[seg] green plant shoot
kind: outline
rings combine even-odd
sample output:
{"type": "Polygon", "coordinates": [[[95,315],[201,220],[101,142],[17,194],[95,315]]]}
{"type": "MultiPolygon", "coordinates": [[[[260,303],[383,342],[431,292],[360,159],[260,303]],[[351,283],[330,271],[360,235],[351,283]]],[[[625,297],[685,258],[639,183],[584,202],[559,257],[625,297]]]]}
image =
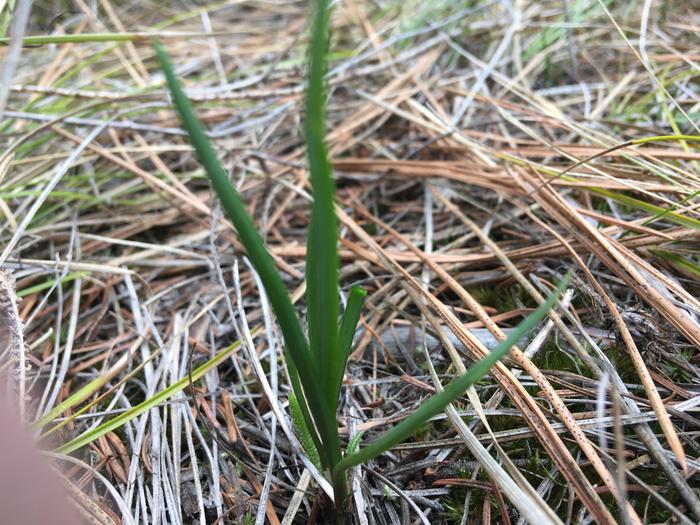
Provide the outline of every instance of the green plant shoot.
{"type": "MultiPolygon", "coordinates": [[[[441,393],[429,399],[413,414],[362,449],[343,458],[336,418],[340,390],[348,357],[366,293],[361,287],[351,289],[344,315],[339,322],[337,224],[334,199],[334,183],[325,143],[325,76],[328,47],[329,6],[326,0],[318,0],[313,3],[315,13],[309,53],[308,85],[306,99],[306,118],[304,126],[313,199],[308,235],[306,270],[307,284],[308,340],[272,257],[247,212],[241,197],[231,184],[162,46],[155,43],[156,56],[165,74],[173,102],[197,154],[226,213],[236,229],[249,258],[260,277],[280,325],[285,343],[285,357],[290,379],[296,421],[305,442],[305,448],[317,450],[321,465],[331,478],[338,506],[342,506],[347,494],[346,470],[379,455],[412,434],[420,426],[443,409],[483,376],[508,351],[511,346],[546,315],[556,299],[556,293],[523,322],[505,341],[462,376],[449,383],[441,393]]],[[[557,293],[569,282],[565,278],[557,293]]]]}

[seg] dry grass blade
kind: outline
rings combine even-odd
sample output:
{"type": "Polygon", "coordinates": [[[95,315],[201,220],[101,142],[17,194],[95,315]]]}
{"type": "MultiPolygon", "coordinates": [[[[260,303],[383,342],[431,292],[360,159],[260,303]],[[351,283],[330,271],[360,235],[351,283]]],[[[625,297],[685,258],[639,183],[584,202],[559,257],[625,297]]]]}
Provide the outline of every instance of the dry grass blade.
{"type": "MultiPolygon", "coordinates": [[[[607,264],[609,268],[633,287],[648,301],[666,315],[668,320],[680,329],[700,348],[700,325],[684,314],[669,300],[652,287],[630,260],[624,256],[613,240],[606,237],[594,229],[557,195],[551,192],[540,200],[543,205],[553,216],[560,218],[562,225],[574,224],[568,228],[585,245],[602,260],[607,264]]],[[[651,404],[658,416],[660,424],[669,443],[683,469],[687,471],[688,467],[684,449],[675,431],[659,394],[651,378],[646,365],[625,326],[621,332],[633,363],[648,396],[651,404]]]]}
{"type": "MultiPolygon", "coordinates": [[[[560,464],[565,476],[576,489],[578,495],[600,522],[614,524],[614,519],[582,472],[562,441],[552,429],[541,411],[529,395],[501,363],[494,368],[493,374],[495,378],[522,412],[524,416],[545,447],[551,452],[554,460],[560,464]]],[[[374,250],[388,270],[394,271],[413,289],[420,292],[430,305],[434,307],[456,336],[479,358],[488,353],[483,344],[461,325],[452,312],[432,294],[426,294],[416,280],[386,254],[378,244],[351,219],[338,210],[339,217],[343,223],[352,228],[353,232],[374,250]]],[[[608,472],[604,470],[600,473],[614,486],[608,472]]],[[[387,225],[381,225],[390,230],[387,225]]],[[[579,429],[579,436],[583,436],[579,429]]],[[[398,232],[393,231],[394,236],[398,232]]]]}

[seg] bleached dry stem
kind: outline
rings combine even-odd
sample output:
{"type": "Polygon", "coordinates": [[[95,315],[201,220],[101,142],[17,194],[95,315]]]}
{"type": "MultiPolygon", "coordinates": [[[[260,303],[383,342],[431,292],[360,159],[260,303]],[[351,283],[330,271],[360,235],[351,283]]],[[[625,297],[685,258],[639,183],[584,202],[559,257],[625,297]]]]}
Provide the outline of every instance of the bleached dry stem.
{"type": "Polygon", "coordinates": [[[2,361],[3,365],[0,369],[7,378],[9,394],[17,397],[20,418],[24,421],[25,413],[26,393],[25,389],[26,381],[26,348],[23,335],[23,326],[17,306],[14,277],[8,272],[0,270],[0,353],[3,357],[2,361]]]}

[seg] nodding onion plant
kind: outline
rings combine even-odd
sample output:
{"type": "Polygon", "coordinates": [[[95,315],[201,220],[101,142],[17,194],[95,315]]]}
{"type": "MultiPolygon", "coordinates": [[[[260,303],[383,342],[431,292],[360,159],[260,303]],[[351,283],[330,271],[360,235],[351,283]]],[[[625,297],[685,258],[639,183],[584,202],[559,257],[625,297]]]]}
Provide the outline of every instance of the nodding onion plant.
{"type": "Polygon", "coordinates": [[[248,213],[240,196],[232,185],[175,73],[168,55],[159,43],[154,44],[156,55],[164,72],[173,101],[196,152],[224,209],[237,231],[248,257],[261,279],[282,331],[285,345],[285,356],[292,392],[300,409],[303,423],[317,450],[321,465],[333,484],[336,506],[343,506],[347,493],[346,471],[379,455],[410,436],[429,419],[439,413],[486,373],[519,339],[545,316],[569,279],[564,279],[555,293],[521,324],[511,335],[465,373],[448,384],[443,391],[432,397],[404,420],[359,450],[343,455],[336,416],[342,379],[366,292],[357,286],[351,289],[345,310],[339,322],[339,259],[337,249],[338,231],[334,205],[334,183],[325,143],[325,77],[329,34],[329,1],[314,0],[314,16],[308,60],[308,83],[306,101],[305,135],[313,199],[308,235],[306,260],[308,339],[273,260],[248,213]]]}

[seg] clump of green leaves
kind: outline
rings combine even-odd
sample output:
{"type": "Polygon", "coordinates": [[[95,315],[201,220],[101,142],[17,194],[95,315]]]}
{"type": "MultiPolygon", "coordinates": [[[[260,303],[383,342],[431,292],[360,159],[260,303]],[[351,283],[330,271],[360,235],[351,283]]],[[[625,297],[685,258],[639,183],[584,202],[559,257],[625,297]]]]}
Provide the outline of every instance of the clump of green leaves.
{"type": "Polygon", "coordinates": [[[247,212],[241,198],[230,182],[202,126],[175,73],[169,58],[161,45],[155,44],[156,55],[165,74],[174,104],[198,156],[225,211],[235,227],[249,258],[260,277],[280,325],[285,343],[285,358],[292,390],[295,419],[306,427],[300,431],[306,449],[315,447],[321,465],[332,481],[337,505],[342,505],[346,497],[346,471],[379,455],[410,436],[429,419],[439,413],[486,373],[522,336],[544,317],[555,301],[555,294],[523,322],[509,337],[463,375],[455,379],[407,418],[359,450],[355,442],[343,457],[336,418],[341,383],[366,292],[360,288],[352,287],[342,318],[339,307],[339,259],[337,249],[338,230],[334,199],[334,181],[325,143],[326,97],[324,81],[329,40],[329,1],[316,0],[308,60],[305,131],[310,178],[314,196],[308,234],[306,259],[308,340],[273,260],[247,212]]]}

